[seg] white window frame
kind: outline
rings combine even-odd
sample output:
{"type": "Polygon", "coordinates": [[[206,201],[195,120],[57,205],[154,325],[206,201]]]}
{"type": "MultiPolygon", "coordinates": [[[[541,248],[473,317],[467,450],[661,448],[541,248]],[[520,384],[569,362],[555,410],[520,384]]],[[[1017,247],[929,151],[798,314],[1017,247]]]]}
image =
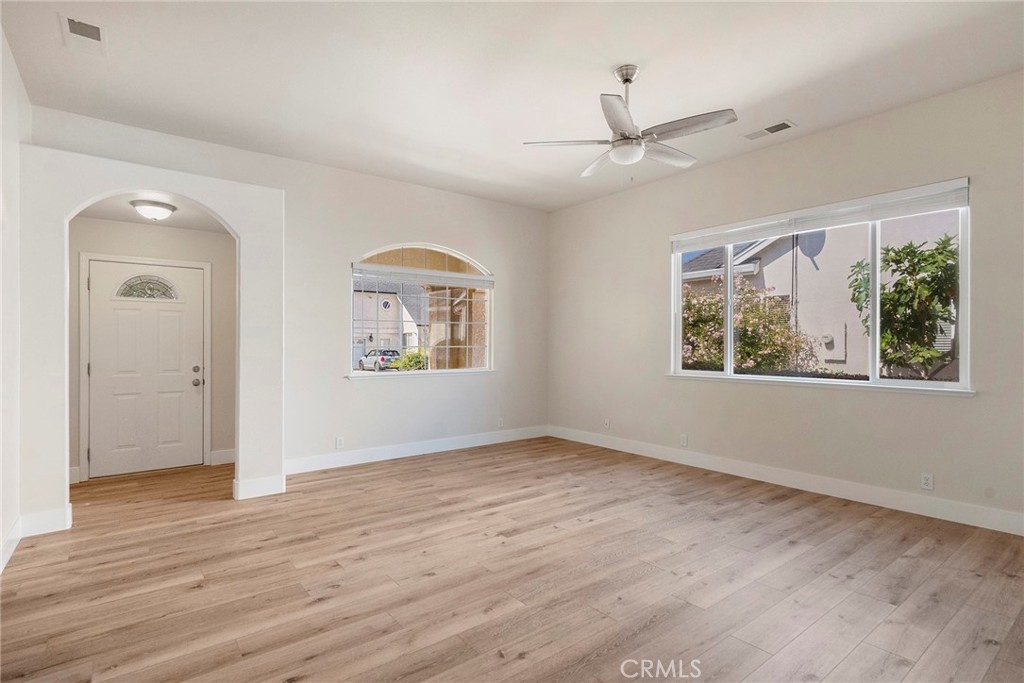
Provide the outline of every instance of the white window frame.
{"type": "Polygon", "coordinates": [[[832,386],[972,395],[970,372],[970,233],[969,182],[966,177],[944,182],[702,230],[674,235],[671,239],[672,276],[671,347],[669,377],[725,380],[730,381],[832,386]],[[873,290],[870,303],[869,377],[868,381],[802,377],[736,374],[733,365],[733,305],[734,245],[742,243],[825,229],[836,229],[859,224],[869,224],[870,265],[873,290]],[[957,307],[959,378],[956,382],[887,378],[880,376],[879,299],[880,278],[881,222],[887,219],[954,209],[959,210],[959,296],[957,307]],[[722,247],[725,252],[723,272],[725,303],[724,367],[722,371],[688,370],[682,368],[682,252],[722,247]]]}
{"type": "MultiPolygon", "coordinates": [[[[435,244],[419,243],[407,243],[387,247],[377,250],[366,257],[400,248],[423,248],[441,252],[459,259],[478,269],[485,274],[461,273],[390,265],[356,262],[351,264],[349,288],[350,296],[354,294],[356,279],[362,275],[394,281],[480,289],[487,290],[486,329],[486,366],[478,368],[434,369],[404,372],[389,372],[357,374],[350,368],[345,375],[350,380],[368,380],[401,377],[494,373],[493,323],[495,277],[475,260],[455,251],[435,244]]],[[[348,331],[350,348],[352,343],[353,316],[354,312],[350,310],[348,331]]]]}

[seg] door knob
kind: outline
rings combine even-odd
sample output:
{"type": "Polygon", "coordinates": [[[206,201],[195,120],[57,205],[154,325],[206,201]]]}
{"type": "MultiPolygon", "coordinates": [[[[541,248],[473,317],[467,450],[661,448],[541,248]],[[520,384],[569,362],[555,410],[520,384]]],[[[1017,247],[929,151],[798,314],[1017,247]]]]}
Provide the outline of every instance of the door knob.
{"type": "Polygon", "coordinates": [[[192,380],[192,385],[195,386],[200,386],[201,382],[201,380],[197,378],[192,380]]]}
{"type": "Polygon", "coordinates": [[[200,372],[200,366],[196,365],[194,367],[193,365],[192,371],[196,373],[200,372]]]}

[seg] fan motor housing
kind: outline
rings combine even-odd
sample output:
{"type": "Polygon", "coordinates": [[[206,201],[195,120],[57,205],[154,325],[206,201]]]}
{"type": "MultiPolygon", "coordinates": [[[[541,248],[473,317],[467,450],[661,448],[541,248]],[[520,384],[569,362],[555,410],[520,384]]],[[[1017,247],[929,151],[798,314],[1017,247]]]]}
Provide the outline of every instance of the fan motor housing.
{"type": "Polygon", "coordinates": [[[627,84],[634,82],[639,73],[639,69],[636,65],[630,64],[625,64],[616,68],[614,72],[615,76],[620,83],[627,84]]]}

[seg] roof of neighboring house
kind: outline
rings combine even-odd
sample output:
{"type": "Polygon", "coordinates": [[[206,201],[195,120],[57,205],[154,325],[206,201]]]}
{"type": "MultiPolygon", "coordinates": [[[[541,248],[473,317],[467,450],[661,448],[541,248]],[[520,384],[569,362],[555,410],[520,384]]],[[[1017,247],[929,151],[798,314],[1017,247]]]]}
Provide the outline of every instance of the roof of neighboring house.
{"type": "MultiPolygon", "coordinates": [[[[682,269],[684,273],[722,269],[724,265],[725,248],[712,248],[688,260],[684,260],[682,269]]],[[[765,246],[773,240],[762,240],[755,242],[747,242],[734,245],[734,253],[738,258],[733,265],[741,265],[752,261],[761,248],[751,248],[765,246]]]]}
{"type": "Polygon", "coordinates": [[[684,256],[683,267],[683,272],[690,272],[719,269],[723,267],[724,263],[724,249],[718,248],[714,248],[703,252],[697,256],[688,260],[684,256]]]}

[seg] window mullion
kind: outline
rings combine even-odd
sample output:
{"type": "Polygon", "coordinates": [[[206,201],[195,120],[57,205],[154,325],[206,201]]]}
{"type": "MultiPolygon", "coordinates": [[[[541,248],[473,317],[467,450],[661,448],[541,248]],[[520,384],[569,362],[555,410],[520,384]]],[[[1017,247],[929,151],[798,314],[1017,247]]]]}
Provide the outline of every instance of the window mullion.
{"type": "Polygon", "coordinates": [[[870,223],[869,240],[870,263],[869,302],[869,382],[878,383],[880,375],[880,300],[880,221],[874,221],[870,223]]]}
{"type": "Polygon", "coordinates": [[[672,253],[672,299],[671,303],[672,317],[672,329],[670,334],[671,352],[671,372],[676,373],[682,371],[682,343],[683,339],[682,320],[682,256],[678,253],[672,253]]]}
{"type": "Polygon", "coordinates": [[[959,360],[959,383],[965,388],[971,387],[970,370],[970,277],[969,273],[970,261],[969,209],[965,207],[959,210],[958,233],[959,264],[958,281],[958,296],[955,319],[957,344],[956,351],[956,356],[959,360]]]}
{"type": "Polygon", "coordinates": [[[725,261],[723,270],[725,282],[724,328],[724,371],[726,375],[733,375],[734,364],[733,359],[734,354],[733,303],[734,286],[733,281],[733,245],[728,243],[725,247],[725,261]]]}

